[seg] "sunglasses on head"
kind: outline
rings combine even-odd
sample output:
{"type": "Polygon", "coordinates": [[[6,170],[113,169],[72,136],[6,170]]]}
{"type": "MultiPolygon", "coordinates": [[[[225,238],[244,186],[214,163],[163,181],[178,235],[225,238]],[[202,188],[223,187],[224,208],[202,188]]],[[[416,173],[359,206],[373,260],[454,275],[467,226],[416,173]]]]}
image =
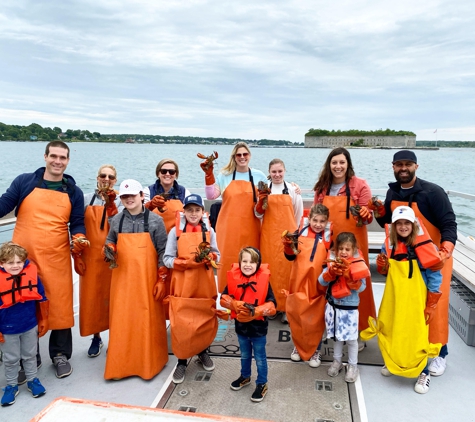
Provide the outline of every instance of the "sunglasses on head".
{"type": "Polygon", "coordinates": [[[167,172],[171,175],[175,175],[176,174],[176,170],[174,169],[160,169],[160,174],[164,175],[168,173],[167,172]]]}
{"type": "Polygon", "coordinates": [[[245,158],[249,156],[249,153],[247,152],[243,153],[236,153],[235,156],[239,158],[243,157],[245,158]]]}
{"type": "Polygon", "coordinates": [[[109,178],[107,179],[111,180],[115,180],[116,178],[117,177],[113,175],[101,174],[98,176],[103,179],[109,178]]]}

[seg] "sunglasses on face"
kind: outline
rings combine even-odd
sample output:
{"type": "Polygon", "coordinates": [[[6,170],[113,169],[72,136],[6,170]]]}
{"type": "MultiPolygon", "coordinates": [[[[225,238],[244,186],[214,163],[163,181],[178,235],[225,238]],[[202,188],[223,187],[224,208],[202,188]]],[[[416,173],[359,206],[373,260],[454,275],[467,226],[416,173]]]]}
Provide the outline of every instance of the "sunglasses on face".
{"type": "Polygon", "coordinates": [[[160,169],[160,174],[164,175],[168,173],[167,172],[171,175],[172,175],[172,176],[176,174],[176,170],[174,169],[160,169]]]}
{"type": "Polygon", "coordinates": [[[236,153],[235,156],[239,158],[243,157],[245,158],[249,156],[249,153],[247,152],[243,153],[236,153]]]}
{"type": "Polygon", "coordinates": [[[104,179],[108,178],[110,180],[116,180],[116,176],[113,175],[101,174],[100,173],[99,178],[104,179]]]}

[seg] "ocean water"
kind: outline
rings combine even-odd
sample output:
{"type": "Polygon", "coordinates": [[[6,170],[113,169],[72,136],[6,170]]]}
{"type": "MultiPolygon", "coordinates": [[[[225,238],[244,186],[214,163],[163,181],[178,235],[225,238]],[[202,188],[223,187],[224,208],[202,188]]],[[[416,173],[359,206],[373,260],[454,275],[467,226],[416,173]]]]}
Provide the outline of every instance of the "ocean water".
{"type": "MultiPolygon", "coordinates": [[[[190,189],[204,188],[204,174],[199,166],[200,160],[196,154],[210,155],[214,151],[218,151],[219,157],[215,164],[215,172],[228,163],[232,146],[222,145],[190,145],[69,143],[71,159],[66,173],[71,174],[84,192],[91,192],[95,187],[97,171],[101,164],[110,163],[116,167],[118,174],[118,183],[127,178],[137,179],[145,186],[155,183],[155,167],[162,158],[173,158],[180,166],[179,183],[190,189]]],[[[475,149],[445,148],[438,150],[416,150],[419,166],[416,176],[438,184],[446,190],[462,192],[475,195],[473,163],[475,159],[475,149]]],[[[252,150],[251,167],[267,172],[269,162],[276,157],[285,161],[286,171],[286,180],[298,183],[302,189],[312,189],[330,149],[284,148],[254,148],[252,150]]],[[[0,194],[4,193],[15,177],[23,172],[31,172],[44,165],[44,150],[47,143],[39,142],[0,142],[0,155],[3,159],[3,164],[0,170],[0,194]]],[[[372,190],[377,190],[383,198],[388,183],[394,181],[394,176],[391,163],[395,151],[375,149],[350,149],[351,155],[356,175],[367,180],[372,190]]],[[[453,205],[460,231],[465,234],[475,235],[475,201],[450,196],[453,205]]]]}

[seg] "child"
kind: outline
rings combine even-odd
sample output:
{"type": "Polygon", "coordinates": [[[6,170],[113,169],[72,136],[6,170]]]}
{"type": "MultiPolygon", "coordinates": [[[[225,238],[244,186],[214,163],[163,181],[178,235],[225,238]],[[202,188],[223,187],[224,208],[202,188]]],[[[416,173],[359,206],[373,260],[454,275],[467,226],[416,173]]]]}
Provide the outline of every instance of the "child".
{"type": "Polygon", "coordinates": [[[421,395],[429,392],[430,376],[427,357],[437,357],[441,345],[429,344],[428,325],[432,318],[441,295],[439,291],[442,281],[441,271],[433,271],[428,268],[441,262],[438,251],[421,221],[416,219],[414,211],[409,206],[399,206],[392,212],[392,225],[386,225],[386,240],[376,261],[378,272],[388,276],[378,316],[380,331],[378,338],[385,364],[381,371],[384,376],[398,375],[406,377],[418,377],[414,390],[421,395]]]}
{"type": "Polygon", "coordinates": [[[251,397],[253,402],[262,402],[268,390],[267,381],[267,375],[268,371],[266,353],[266,338],[268,327],[267,317],[276,314],[276,301],[269,282],[270,273],[268,269],[268,264],[262,264],[260,252],[252,247],[244,247],[239,254],[239,263],[233,265],[231,270],[227,272],[227,283],[220,300],[221,306],[231,310],[231,317],[236,319],[235,328],[238,337],[241,353],[241,374],[239,378],[231,383],[231,389],[238,390],[250,384],[252,356],[254,351],[258,375],[256,382],[256,388],[251,397]]]}
{"type": "Polygon", "coordinates": [[[366,278],[370,273],[364,261],[362,253],[358,250],[355,235],[350,232],[342,232],[337,236],[334,247],[337,259],[329,263],[318,279],[319,283],[327,287],[327,298],[328,302],[325,309],[325,319],[327,335],[334,338],[334,359],[328,371],[328,375],[332,377],[337,376],[343,367],[342,360],[343,345],[346,340],[348,347],[348,363],[345,381],[349,383],[355,382],[359,374],[357,366],[358,352],[358,325],[359,315],[358,311],[359,295],[366,287],[366,278]]]}
{"type": "Polygon", "coordinates": [[[304,217],[300,225],[300,229],[293,240],[283,235],[284,253],[286,259],[293,262],[290,278],[290,287],[286,301],[286,306],[292,338],[295,346],[291,355],[291,360],[299,361],[303,358],[313,368],[319,367],[321,363],[320,349],[322,336],[325,328],[324,316],[325,308],[325,289],[319,284],[314,282],[322,271],[324,261],[331,244],[331,224],[328,224],[329,212],[328,208],[322,204],[315,204],[310,209],[308,218],[304,217]]]}
{"type": "Polygon", "coordinates": [[[161,301],[165,291],[165,280],[168,270],[163,263],[163,255],[166,246],[167,236],[163,219],[143,207],[144,193],[140,183],[132,179],[122,181],[119,190],[119,196],[125,209],[113,217],[110,223],[110,229],[103,252],[107,257],[115,254],[117,268],[113,269],[110,294],[110,322],[109,345],[106,360],[104,379],[118,379],[135,375],[149,380],[159,373],[168,361],[168,354],[166,324],[161,301]]]}
{"type": "Polygon", "coordinates": [[[45,395],[46,391],[37,377],[37,363],[36,359],[38,336],[43,336],[48,330],[47,322],[49,303],[45,296],[44,288],[37,274],[37,266],[27,259],[28,253],[24,248],[12,242],[7,242],[0,246],[0,348],[3,354],[3,359],[5,367],[5,375],[7,383],[1,402],[1,406],[8,406],[14,404],[18,393],[18,375],[20,367],[20,358],[22,358],[27,382],[27,388],[35,398],[45,395]]]}
{"type": "Polygon", "coordinates": [[[193,194],[184,198],[184,212],[178,212],[175,225],[169,232],[164,258],[164,262],[167,267],[173,269],[170,290],[170,295],[164,301],[170,303],[170,316],[172,347],[173,352],[178,359],[177,366],[173,375],[173,383],[178,384],[184,382],[187,363],[187,359],[197,354],[200,361],[206,371],[213,371],[215,366],[208,354],[207,349],[215,337],[218,328],[216,304],[217,291],[213,268],[219,258],[215,232],[211,227],[207,216],[204,211],[204,204],[201,196],[193,194]],[[196,253],[199,249],[199,245],[205,249],[201,262],[197,262],[197,257],[196,253]]]}

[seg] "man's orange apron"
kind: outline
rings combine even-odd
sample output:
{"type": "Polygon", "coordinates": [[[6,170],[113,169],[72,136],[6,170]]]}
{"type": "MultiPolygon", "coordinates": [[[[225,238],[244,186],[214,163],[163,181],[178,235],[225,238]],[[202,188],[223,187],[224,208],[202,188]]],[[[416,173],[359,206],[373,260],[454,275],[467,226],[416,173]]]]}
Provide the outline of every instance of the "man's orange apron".
{"type": "MultiPolygon", "coordinates": [[[[362,251],[366,263],[369,269],[368,244],[368,240],[367,229],[365,225],[361,227],[356,227],[356,222],[347,209],[347,196],[332,196],[326,195],[322,203],[329,208],[329,218],[333,223],[333,236],[334,242],[340,232],[352,232],[355,236],[358,244],[358,248],[362,251]]],[[[370,276],[366,280],[366,287],[364,291],[359,293],[360,303],[358,308],[359,312],[359,332],[368,327],[368,317],[376,318],[376,311],[371,280],[370,276]]],[[[356,205],[351,197],[349,206],[356,205]]]]}
{"type": "Polygon", "coordinates": [[[40,278],[44,285],[47,297],[50,303],[49,314],[49,329],[53,330],[66,329],[74,326],[73,305],[73,289],[69,234],[68,225],[72,207],[68,194],[61,192],[36,187],[23,201],[19,209],[12,240],[22,246],[27,250],[32,261],[37,265],[40,278]]]}
{"type": "MultiPolygon", "coordinates": [[[[450,285],[452,276],[453,259],[452,256],[445,262],[443,269],[441,270],[442,276],[442,283],[440,289],[442,295],[438,301],[434,316],[429,325],[429,343],[440,343],[444,345],[448,343],[449,329],[449,324],[448,320],[449,312],[450,285]]],[[[432,240],[438,248],[440,247],[441,239],[440,231],[425,218],[420,211],[416,202],[411,202],[393,201],[391,203],[391,209],[393,212],[395,208],[402,205],[409,206],[413,209],[416,216],[421,220],[428,231],[432,240]]]]}
{"type": "Polygon", "coordinates": [[[292,263],[292,268],[290,276],[290,288],[286,303],[287,316],[294,344],[303,360],[307,361],[315,352],[322,338],[325,327],[324,313],[325,309],[325,297],[326,287],[321,286],[317,280],[323,269],[323,262],[327,256],[327,251],[322,241],[318,239],[315,251],[313,251],[316,239],[305,236],[299,236],[299,247],[300,253],[292,263]],[[313,261],[310,260],[313,254],[313,261]]]}
{"type": "MultiPolygon", "coordinates": [[[[216,335],[218,324],[216,313],[216,307],[217,291],[213,268],[209,265],[207,270],[204,265],[199,268],[182,271],[173,270],[170,294],[165,300],[170,302],[170,319],[172,350],[177,359],[187,359],[205,350],[213,341],[216,335]]],[[[210,242],[210,232],[182,232],[177,243],[179,260],[193,258],[199,244],[204,241],[210,242]]]]}
{"type": "Polygon", "coordinates": [[[287,194],[273,194],[268,196],[268,207],[265,212],[263,219],[260,238],[260,249],[262,257],[262,262],[268,263],[271,274],[270,281],[277,303],[277,311],[285,311],[286,298],[281,289],[289,290],[290,276],[292,262],[287,260],[283,254],[282,235],[283,231],[295,232],[297,228],[295,220],[291,197],[287,194]]]}
{"type": "Polygon", "coordinates": [[[102,216],[105,210],[103,206],[87,205],[85,212],[85,222],[87,238],[90,242],[90,248],[85,248],[82,252],[82,257],[86,267],[86,271],[84,275],[80,277],[80,282],[79,289],[80,296],[79,319],[81,336],[86,336],[108,330],[109,326],[109,314],[110,288],[112,272],[109,268],[109,263],[105,262],[101,254],[102,248],[106,242],[106,238],[109,231],[109,224],[107,216],[102,216]],[[103,229],[100,228],[103,221],[103,229]]]}
{"type": "Polygon", "coordinates": [[[260,220],[254,216],[254,199],[255,187],[250,181],[234,180],[233,179],[222,194],[222,205],[216,227],[217,242],[221,255],[220,263],[222,264],[217,271],[219,292],[223,291],[227,282],[227,271],[231,269],[233,263],[237,261],[240,250],[244,247],[251,246],[259,249],[260,220]]]}
{"type": "Polygon", "coordinates": [[[142,233],[119,233],[117,247],[118,253],[117,268],[113,270],[111,286],[109,344],[104,375],[104,379],[118,379],[130,376],[136,375],[144,379],[150,379],[159,373],[168,361],[168,352],[166,327],[162,305],[160,301],[155,301],[153,295],[153,289],[157,279],[157,271],[158,259],[157,254],[148,232],[142,233]]]}

